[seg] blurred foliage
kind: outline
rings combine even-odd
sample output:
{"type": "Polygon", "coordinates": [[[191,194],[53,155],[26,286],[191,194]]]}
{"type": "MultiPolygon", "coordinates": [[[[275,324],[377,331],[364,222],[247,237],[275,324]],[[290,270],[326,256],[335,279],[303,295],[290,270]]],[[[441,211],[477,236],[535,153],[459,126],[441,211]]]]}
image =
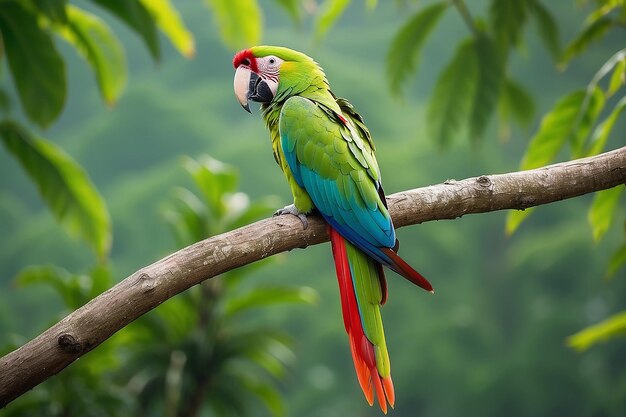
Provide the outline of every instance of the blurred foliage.
{"type": "MultiPolygon", "coordinates": [[[[98,257],[98,266],[84,265],[85,254],[63,238],[30,203],[26,184],[0,163],[3,185],[14,184],[26,197],[15,198],[12,189],[0,192],[0,228],[7,237],[0,245],[3,274],[45,258],[83,267],[29,266],[18,275],[19,297],[8,288],[0,297],[0,340],[8,350],[26,341],[22,335],[42,329],[36,318],[66,314],[113,284],[113,278],[178,247],[248,223],[281,205],[269,197],[249,198],[238,190],[236,169],[205,156],[183,161],[196,187],[177,187],[167,205],[162,205],[163,186],[180,183],[178,154],[207,152],[236,162],[248,190],[258,196],[271,187],[283,190],[279,172],[258,155],[270,155],[261,124],[236,117],[223,105],[231,95],[229,58],[232,50],[267,40],[306,50],[316,40],[315,60],[323,64],[335,88],[341,88],[358,105],[376,136],[388,191],[455,177],[510,169],[526,147],[521,169],[540,166],[564,157],[592,156],[618,144],[624,125],[626,62],[623,40],[615,41],[626,20],[626,6],[622,0],[579,0],[575,11],[566,3],[531,0],[442,1],[258,0],[183,2],[164,0],[106,1],[0,0],[0,139],[37,188],[40,197],[63,227],[89,244],[98,257]],[[103,102],[118,109],[108,117],[93,109],[83,76],[75,70],[77,55],[86,62],[103,102]],[[413,98],[412,74],[420,87],[433,85],[429,102],[399,107],[378,80],[384,76],[393,95],[413,98]],[[181,56],[189,59],[201,50],[204,61],[180,66],[161,43],[164,37],[181,56]],[[463,136],[475,149],[484,137],[500,137],[500,146],[484,146],[477,152],[458,151],[463,136]],[[529,63],[539,64],[544,53],[565,76],[528,68],[529,63]],[[145,53],[164,68],[158,78],[137,63],[145,53]],[[159,206],[173,238],[164,238],[154,206],[159,206]],[[511,140],[530,127],[538,129],[529,142],[511,140]],[[101,184],[112,216],[92,183],[101,184]],[[544,111],[546,99],[552,104],[536,126],[536,110],[544,111]],[[49,298],[51,288],[63,302],[59,307],[49,298]],[[88,167],[94,182],[68,153],[88,167]],[[118,240],[111,246],[113,227],[118,240]]],[[[494,217],[422,225],[403,240],[403,248],[421,247],[410,258],[439,281],[436,301],[390,286],[392,301],[384,311],[398,395],[397,415],[623,415],[626,392],[622,341],[601,345],[596,343],[624,334],[622,307],[623,278],[597,283],[593,276],[619,277],[626,263],[626,236],[619,226],[624,216],[622,187],[596,194],[587,212],[596,251],[579,215],[586,200],[544,209],[506,242],[494,217]],[[563,346],[564,336],[595,322],[566,341],[579,351],[597,345],[579,357],[563,346]]],[[[287,267],[261,268],[267,261],[237,270],[180,294],[125,329],[54,378],[11,404],[1,415],[249,415],[258,402],[272,415],[339,415],[368,413],[356,386],[338,310],[331,261],[310,247],[303,256],[294,251],[287,267]],[[321,303],[315,314],[275,313],[264,307],[289,302],[321,303]],[[314,285],[325,295],[320,299],[305,285],[314,285]],[[301,359],[288,374],[296,348],[301,359]],[[294,338],[274,329],[284,327],[294,338]],[[278,383],[291,377],[297,384],[278,383]]],[[[511,235],[531,210],[510,214],[505,229],[511,235]]]]}
{"type": "Polygon", "coordinates": [[[590,326],[583,330],[568,338],[568,345],[580,351],[584,351],[593,345],[599,342],[606,341],[616,336],[622,336],[626,334],[626,311],[612,316],[595,325],[590,326]]]}
{"type": "MultiPolygon", "coordinates": [[[[53,379],[36,388],[33,394],[21,397],[2,415],[11,416],[30,416],[34,414],[50,416],[121,416],[134,415],[199,416],[211,409],[218,415],[250,415],[252,409],[262,403],[273,416],[286,415],[277,385],[294,359],[291,339],[284,333],[271,326],[246,324],[245,318],[270,306],[288,303],[317,303],[317,293],[309,287],[255,284],[247,284],[245,280],[271,261],[266,260],[222,275],[201,284],[170,300],[122,330],[110,340],[53,379]]],[[[236,169],[203,155],[199,160],[185,159],[185,165],[200,192],[196,193],[186,188],[176,188],[172,201],[167,204],[164,215],[177,237],[179,245],[189,245],[212,234],[221,233],[270,214],[275,207],[275,198],[250,201],[247,195],[237,191],[238,175],[236,169]]],[[[113,282],[108,266],[99,265],[87,274],[73,274],[58,266],[30,266],[20,273],[15,281],[21,287],[37,284],[51,287],[62,300],[65,307],[65,314],[78,308],[111,286],[113,282]]],[[[1,350],[8,351],[17,346],[9,345],[1,350]]]]}
{"type": "Polygon", "coordinates": [[[96,252],[103,257],[108,253],[111,244],[110,219],[103,200],[82,168],[64,152],[53,143],[36,137],[15,122],[6,120],[0,123],[0,138],[7,149],[22,165],[36,185],[42,197],[54,214],[69,231],[82,237],[93,246],[96,252]]]}

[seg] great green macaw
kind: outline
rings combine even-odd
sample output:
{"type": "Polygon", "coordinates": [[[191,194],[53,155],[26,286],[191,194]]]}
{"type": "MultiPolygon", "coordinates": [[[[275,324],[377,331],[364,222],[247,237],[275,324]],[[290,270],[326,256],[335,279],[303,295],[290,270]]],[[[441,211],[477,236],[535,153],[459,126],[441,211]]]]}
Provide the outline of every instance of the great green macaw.
{"type": "Polygon", "coordinates": [[[236,70],[234,80],[235,95],[242,107],[249,112],[249,101],[260,102],[265,122],[270,132],[273,154],[287,179],[295,202],[276,213],[290,213],[300,217],[306,227],[305,215],[317,209],[329,225],[329,232],[339,285],[344,324],[349,337],[351,351],[359,383],[370,406],[376,396],[382,411],[386,413],[388,402],[393,408],[395,397],[380,311],[387,298],[387,288],[382,265],[386,266],[420,287],[432,292],[431,284],[396,254],[398,245],[381,182],[381,175],[374,153],[375,148],[370,134],[361,117],[347,100],[335,96],[331,91],[323,70],[313,59],[302,53],[284,47],[257,46],[237,52],[232,62],[236,70]]]}

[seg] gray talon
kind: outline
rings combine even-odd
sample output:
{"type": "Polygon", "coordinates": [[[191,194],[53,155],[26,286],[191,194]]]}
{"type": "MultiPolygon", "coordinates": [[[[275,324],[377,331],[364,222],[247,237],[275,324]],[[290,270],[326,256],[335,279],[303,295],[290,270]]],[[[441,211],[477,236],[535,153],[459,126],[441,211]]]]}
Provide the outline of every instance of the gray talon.
{"type": "Polygon", "coordinates": [[[276,211],[273,216],[277,216],[289,214],[293,215],[299,218],[303,225],[305,231],[308,227],[308,221],[306,215],[298,211],[294,204],[290,205],[286,206],[283,208],[276,211]]]}

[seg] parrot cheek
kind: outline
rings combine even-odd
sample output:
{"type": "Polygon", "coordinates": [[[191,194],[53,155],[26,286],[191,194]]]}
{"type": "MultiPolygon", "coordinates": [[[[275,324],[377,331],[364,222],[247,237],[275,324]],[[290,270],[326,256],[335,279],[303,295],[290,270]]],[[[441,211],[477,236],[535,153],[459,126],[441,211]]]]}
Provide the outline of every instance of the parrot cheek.
{"type": "Polygon", "coordinates": [[[257,75],[256,73],[252,72],[250,76],[248,91],[248,99],[257,102],[263,103],[267,103],[271,102],[274,96],[274,93],[271,88],[266,81],[257,75]]]}
{"type": "Polygon", "coordinates": [[[251,84],[252,79],[251,75],[254,74],[251,70],[245,67],[241,66],[237,68],[234,79],[234,91],[237,99],[240,104],[246,111],[250,112],[248,101],[250,95],[249,88],[251,84]]]}

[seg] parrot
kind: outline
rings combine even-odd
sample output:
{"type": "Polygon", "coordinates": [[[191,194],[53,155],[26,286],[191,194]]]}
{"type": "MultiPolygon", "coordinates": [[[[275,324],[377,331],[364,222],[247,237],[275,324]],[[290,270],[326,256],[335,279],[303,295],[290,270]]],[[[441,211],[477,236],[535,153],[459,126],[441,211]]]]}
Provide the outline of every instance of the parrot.
{"type": "Polygon", "coordinates": [[[318,63],[305,54],[285,47],[273,46],[256,46],[236,52],[233,59],[235,96],[242,107],[250,113],[249,101],[260,103],[263,118],[270,134],[273,156],[286,177],[294,203],[277,211],[277,215],[291,214],[299,217],[306,229],[306,214],[319,213],[327,223],[339,287],[342,315],[358,382],[371,407],[376,399],[383,413],[387,413],[388,405],[394,408],[395,396],[380,309],[387,299],[387,287],[383,265],[427,291],[434,292],[432,284],[397,254],[399,246],[381,182],[381,174],[375,155],[375,148],[371,135],[362,118],[347,100],[336,96],[331,90],[324,71],[318,63]]]}

